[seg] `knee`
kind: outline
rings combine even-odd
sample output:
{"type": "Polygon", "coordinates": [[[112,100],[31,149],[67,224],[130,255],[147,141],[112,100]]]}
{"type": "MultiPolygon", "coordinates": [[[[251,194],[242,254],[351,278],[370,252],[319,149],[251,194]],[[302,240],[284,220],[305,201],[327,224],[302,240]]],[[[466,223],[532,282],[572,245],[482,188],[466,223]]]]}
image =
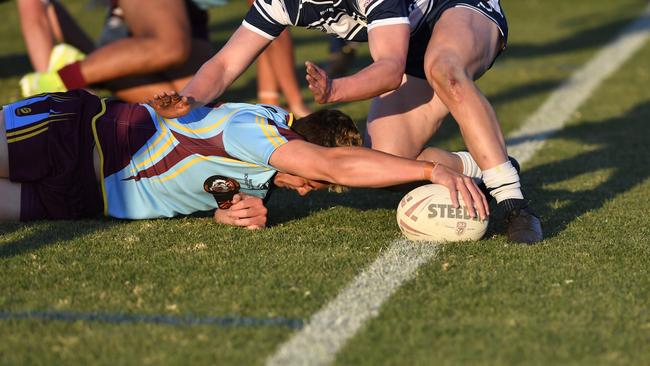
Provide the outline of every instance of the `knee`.
{"type": "Polygon", "coordinates": [[[459,99],[462,89],[474,82],[469,76],[466,68],[463,64],[461,58],[452,51],[444,50],[436,50],[425,59],[425,74],[428,81],[432,86],[435,92],[444,97],[450,98],[459,99]]]}
{"type": "Polygon", "coordinates": [[[161,69],[163,69],[176,66],[181,65],[188,61],[191,51],[190,41],[176,41],[170,42],[166,40],[162,41],[156,38],[155,46],[152,51],[151,57],[155,59],[161,69]]]}

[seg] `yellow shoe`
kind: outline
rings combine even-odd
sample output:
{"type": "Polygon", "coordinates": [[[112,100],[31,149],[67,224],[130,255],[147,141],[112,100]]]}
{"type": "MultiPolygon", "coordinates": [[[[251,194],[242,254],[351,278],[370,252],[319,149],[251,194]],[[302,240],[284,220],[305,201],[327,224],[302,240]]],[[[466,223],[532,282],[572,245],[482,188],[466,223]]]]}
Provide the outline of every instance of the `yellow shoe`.
{"type": "Polygon", "coordinates": [[[21,78],[20,85],[23,97],[27,97],[38,94],[48,92],[62,92],[67,91],[67,89],[56,71],[51,71],[42,73],[36,72],[27,74],[21,78]]]}
{"type": "Polygon", "coordinates": [[[69,64],[85,59],[86,55],[76,48],[68,44],[62,43],[55,46],[52,50],[49,61],[48,66],[48,71],[57,71],[69,64]]]}

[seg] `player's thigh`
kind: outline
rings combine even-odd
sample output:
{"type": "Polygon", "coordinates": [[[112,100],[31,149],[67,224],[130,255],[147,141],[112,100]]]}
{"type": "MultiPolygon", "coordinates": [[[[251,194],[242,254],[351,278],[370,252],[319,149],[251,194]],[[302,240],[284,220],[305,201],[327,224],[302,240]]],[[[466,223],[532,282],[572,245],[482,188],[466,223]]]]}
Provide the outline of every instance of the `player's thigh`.
{"type": "Polygon", "coordinates": [[[177,47],[184,46],[189,46],[191,30],[186,8],[184,0],[160,0],[152,1],[130,0],[119,0],[118,4],[123,11],[125,20],[129,27],[130,32],[136,37],[154,37],[163,42],[177,47]]]}
{"type": "Polygon", "coordinates": [[[155,78],[153,77],[145,80],[144,78],[138,77],[136,78],[130,78],[113,82],[107,83],[107,88],[112,91],[115,96],[124,101],[132,103],[141,103],[153,99],[154,95],[164,92],[173,91],[180,91],[180,89],[176,89],[172,83],[161,78],[155,78]]]}
{"type": "Polygon", "coordinates": [[[20,210],[21,204],[20,200],[21,194],[21,185],[18,183],[14,183],[5,178],[0,178],[0,197],[3,197],[0,201],[0,221],[16,221],[20,219],[20,210]]]}
{"type": "Polygon", "coordinates": [[[210,42],[202,39],[194,38],[192,41],[190,56],[186,62],[179,66],[164,70],[159,73],[162,77],[173,85],[175,90],[179,91],[185,87],[185,86],[202,65],[211,58],[214,53],[210,42]]]}
{"type": "Polygon", "coordinates": [[[501,47],[501,36],[498,26],[487,17],[476,11],[462,7],[457,7],[445,10],[435,25],[425,56],[425,71],[428,75],[442,62],[449,62],[461,67],[466,71],[471,78],[477,79],[489,68],[496,57],[501,47]]]}
{"type": "Polygon", "coordinates": [[[367,121],[366,144],[374,149],[409,158],[416,158],[429,140],[439,127],[443,119],[448,113],[448,109],[433,92],[427,81],[416,77],[405,75],[402,85],[397,90],[386,93],[373,99],[367,121]]]}
{"type": "Polygon", "coordinates": [[[2,110],[0,110],[0,178],[9,178],[9,167],[8,146],[6,134],[5,122],[4,118],[4,114],[2,110]]]}

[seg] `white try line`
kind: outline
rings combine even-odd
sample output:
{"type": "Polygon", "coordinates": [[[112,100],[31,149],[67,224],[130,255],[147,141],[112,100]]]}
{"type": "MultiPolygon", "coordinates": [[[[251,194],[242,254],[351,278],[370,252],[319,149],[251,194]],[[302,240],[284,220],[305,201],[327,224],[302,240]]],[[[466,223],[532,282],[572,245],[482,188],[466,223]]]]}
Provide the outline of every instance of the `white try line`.
{"type": "MultiPolygon", "coordinates": [[[[336,355],[347,342],[370,319],[377,315],[382,304],[405,282],[410,280],[414,277],[419,266],[429,261],[438,252],[438,246],[417,244],[403,239],[392,242],[388,250],[350,283],[339,295],[311,317],[308,324],[285,343],[267,361],[266,365],[325,365],[333,362],[336,355]]],[[[620,36],[606,46],[589,62],[558,88],[540,108],[524,122],[520,129],[511,134],[508,140],[510,154],[518,158],[521,164],[527,162],[543,145],[546,139],[562,128],[570,116],[591,94],[599,84],[616,70],[643,45],[650,32],[650,4],[641,17],[624,30],[620,36]]]]}

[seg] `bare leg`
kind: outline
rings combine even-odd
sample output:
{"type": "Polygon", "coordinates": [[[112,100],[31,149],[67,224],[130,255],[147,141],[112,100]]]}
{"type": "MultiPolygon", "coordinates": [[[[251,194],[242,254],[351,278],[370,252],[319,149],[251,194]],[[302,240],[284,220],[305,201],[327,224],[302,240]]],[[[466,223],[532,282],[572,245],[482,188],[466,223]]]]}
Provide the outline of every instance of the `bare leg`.
{"type": "Polygon", "coordinates": [[[81,71],[84,78],[89,84],[97,83],[132,75],[139,75],[161,71],[185,62],[191,53],[191,43],[189,22],[183,0],[159,0],[155,2],[145,2],[134,0],[121,0],[120,5],[124,11],[125,20],[129,25],[133,36],[113,42],[92,52],[81,64],[81,71]]]}
{"type": "Polygon", "coordinates": [[[458,123],[466,145],[480,167],[484,170],[497,166],[507,161],[507,157],[504,139],[493,108],[474,83],[474,79],[479,77],[489,66],[497,53],[499,45],[499,31],[495,24],[479,13],[463,8],[453,8],[444,12],[433,31],[425,58],[425,70],[428,80],[440,99],[448,108],[458,123]]]}
{"type": "Polygon", "coordinates": [[[366,143],[374,149],[400,156],[414,159],[421,153],[425,145],[438,128],[448,112],[446,108],[434,94],[426,80],[405,75],[401,86],[396,90],[374,98],[368,115],[366,143]]]}
{"type": "Polygon", "coordinates": [[[128,77],[109,82],[104,84],[108,89],[112,91],[114,95],[123,101],[131,103],[142,103],[152,98],[153,96],[162,92],[173,91],[179,91],[180,89],[175,88],[174,84],[153,75],[151,77],[147,76],[140,76],[128,77]]]}
{"type": "Polygon", "coordinates": [[[58,2],[53,1],[49,4],[45,4],[40,0],[18,0],[17,4],[20,18],[22,32],[30,60],[35,71],[42,72],[47,71],[50,56],[55,43],[64,42],[70,44],[87,54],[95,48],[93,42],[68,13],[58,2]]]}
{"type": "Polygon", "coordinates": [[[487,69],[495,57],[501,45],[498,27],[490,20],[478,12],[459,7],[445,11],[434,28],[425,56],[425,73],[436,94],[447,107],[458,123],[466,145],[474,159],[483,172],[482,179],[490,193],[496,199],[498,207],[503,211],[507,226],[508,240],[518,243],[535,243],[544,239],[539,218],[533,214],[521,192],[518,171],[508,160],[504,139],[493,108],[474,83],[487,69]]]}
{"type": "Polygon", "coordinates": [[[208,41],[197,39],[192,39],[192,50],[188,61],[182,65],[168,69],[163,72],[148,75],[125,77],[102,84],[107,88],[113,92],[118,98],[127,102],[137,103],[146,101],[152,98],[152,96],[162,92],[173,91],[179,92],[191,79],[193,75],[200,67],[203,63],[209,59],[212,54],[212,48],[208,41]]]}
{"type": "Polygon", "coordinates": [[[8,154],[6,134],[4,117],[4,113],[0,110],[0,198],[0,220],[10,220],[14,221],[20,219],[20,204],[21,188],[20,184],[10,182],[8,178],[9,174],[8,154]]]}
{"type": "Polygon", "coordinates": [[[183,64],[177,67],[164,71],[163,74],[166,79],[171,81],[176,91],[180,92],[189,82],[198,69],[207,61],[211,58],[214,53],[211,43],[207,40],[199,39],[192,39],[192,43],[191,52],[188,60],[183,64]]]}
{"type": "Polygon", "coordinates": [[[266,55],[273,71],[275,79],[286,99],[289,109],[299,117],[309,114],[311,111],[305,106],[299,86],[294,68],[295,62],[291,37],[289,31],[285,29],[271,44],[262,55],[266,55]]]}
{"type": "Polygon", "coordinates": [[[368,119],[366,143],[374,149],[400,156],[421,160],[436,161],[462,173],[463,167],[461,159],[455,155],[440,149],[424,146],[438,129],[448,112],[445,106],[433,92],[426,80],[405,75],[401,86],[396,90],[375,98],[372,103],[368,119]]]}
{"type": "Polygon", "coordinates": [[[0,110],[0,178],[9,178],[9,169],[8,148],[4,116],[4,112],[0,110]]]}
{"type": "Polygon", "coordinates": [[[0,202],[0,221],[18,221],[20,218],[20,208],[21,186],[20,184],[11,182],[5,178],[0,178],[0,196],[4,198],[0,202]]]}
{"type": "MultiPolygon", "coordinates": [[[[275,105],[279,105],[279,87],[271,65],[270,58],[268,51],[263,51],[257,59],[256,67],[257,65],[257,96],[259,103],[275,105]]],[[[273,43],[268,47],[272,47],[273,43]]]]}
{"type": "Polygon", "coordinates": [[[91,52],[95,49],[95,45],[93,41],[61,4],[57,1],[51,1],[50,6],[48,6],[48,15],[54,36],[58,42],[64,42],[73,46],[87,54],[91,52]]]}
{"type": "Polygon", "coordinates": [[[47,71],[50,54],[55,43],[54,35],[48,14],[47,7],[39,0],[18,0],[17,5],[19,14],[22,33],[30,60],[35,71],[42,72],[47,71]]]}

